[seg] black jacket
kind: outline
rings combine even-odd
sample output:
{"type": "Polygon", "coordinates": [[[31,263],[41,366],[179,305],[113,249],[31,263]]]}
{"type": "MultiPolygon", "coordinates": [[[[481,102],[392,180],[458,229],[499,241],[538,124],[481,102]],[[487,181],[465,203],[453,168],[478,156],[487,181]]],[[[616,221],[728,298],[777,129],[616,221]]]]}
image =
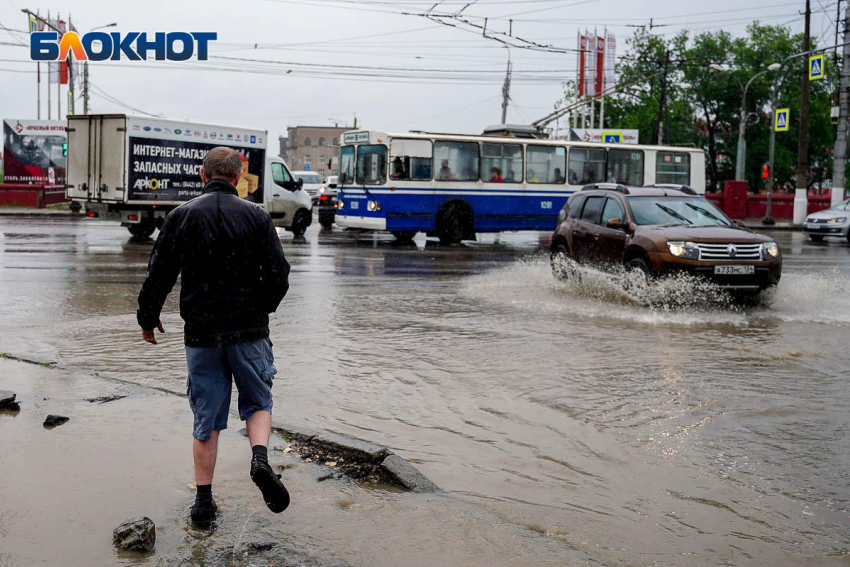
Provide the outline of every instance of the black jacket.
{"type": "Polygon", "coordinates": [[[185,345],[204,346],[252,340],[268,337],[269,314],[275,311],[288,290],[288,277],[290,269],[271,218],[262,207],[239,198],[235,187],[221,180],[211,180],[205,187],[202,195],[176,208],[167,215],[150,257],[147,276],[140,293],[137,320],[142,329],[156,329],[164,302],[182,271],[180,312],[185,324],[185,345]]]}

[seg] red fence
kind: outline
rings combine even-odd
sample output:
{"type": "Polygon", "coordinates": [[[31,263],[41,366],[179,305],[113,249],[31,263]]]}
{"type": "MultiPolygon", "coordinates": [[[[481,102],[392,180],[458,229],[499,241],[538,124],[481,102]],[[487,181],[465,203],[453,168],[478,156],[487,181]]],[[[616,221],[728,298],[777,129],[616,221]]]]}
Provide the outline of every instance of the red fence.
{"type": "MultiPolygon", "coordinates": [[[[766,194],[752,194],[748,192],[748,184],[743,181],[725,181],[724,186],[724,193],[708,194],[704,195],[727,214],[732,219],[758,218],[766,216],[766,194]]],[[[794,194],[774,193],[772,201],[772,216],[777,219],[793,219],[794,194]]],[[[808,207],[807,214],[826,209],[830,207],[830,194],[820,195],[811,190],[808,195],[808,207]]]]}
{"type": "Polygon", "coordinates": [[[6,183],[0,185],[0,205],[12,205],[36,208],[44,208],[49,205],[64,203],[66,202],[64,186],[55,186],[26,184],[6,183]]]}

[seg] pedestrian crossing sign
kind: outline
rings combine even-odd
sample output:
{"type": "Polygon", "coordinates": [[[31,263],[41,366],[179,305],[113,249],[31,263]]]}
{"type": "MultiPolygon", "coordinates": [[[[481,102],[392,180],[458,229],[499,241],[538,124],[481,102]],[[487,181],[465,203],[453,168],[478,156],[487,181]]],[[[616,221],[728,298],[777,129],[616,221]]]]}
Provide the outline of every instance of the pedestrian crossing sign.
{"type": "Polygon", "coordinates": [[[618,132],[602,132],[602,139],[603,143],[618,143],[616,144],[622,143],[622,133],[618,132]]]}
{"type": "Polygon", "coordinates": [[[774,128],[775,132],[783,132],[789,130],[790,115],[790,111],[787,107],[782,109],[776,109],[774,128]]]}
{"type": "Polygon", "coordinates": [[[824,55],[822,54],[810,56],[809,61],[809,80],[819,80],[824,78],[824,55]]]}

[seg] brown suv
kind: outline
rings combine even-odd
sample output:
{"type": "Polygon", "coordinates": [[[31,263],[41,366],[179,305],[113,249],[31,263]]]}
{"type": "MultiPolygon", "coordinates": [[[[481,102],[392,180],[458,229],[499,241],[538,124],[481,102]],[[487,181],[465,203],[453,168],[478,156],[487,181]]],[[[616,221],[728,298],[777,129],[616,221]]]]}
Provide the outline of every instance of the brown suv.
{"type": "Polygon", "coordinates": [[[567,258],[579,263],[593,264],[605,268],[619,266],[627,269],[639,269],[650,275],[684,272],[705,277],[725,288],[746,292],[757,293],[779,283],[782,261],[778,246],[768,238],[738,226],[716,207],[688,186],[628,187],[611,183],[599,183],[585,187],[571,196],[558,216],[558,223],[552,239],[551,252],[553,271],[559,277],[569,277],[567,258]]]}

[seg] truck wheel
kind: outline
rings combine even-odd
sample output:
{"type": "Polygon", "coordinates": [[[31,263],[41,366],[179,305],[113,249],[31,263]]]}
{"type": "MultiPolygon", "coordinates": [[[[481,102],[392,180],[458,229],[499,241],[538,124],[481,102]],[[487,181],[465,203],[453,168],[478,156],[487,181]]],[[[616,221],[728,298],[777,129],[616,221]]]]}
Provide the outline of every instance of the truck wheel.
{"type": "Polygon", "coordinates": [[[320,220],[320,226],[325,230],[332,230],[333,222],[333,220],[329,220],[324,219],[320,220]]]}
{"type": "Polygon", "coordinates": [[[809,235],[809,239],[813,242],[821,242],[824,240],[824,236],[820,235],[809,235]]]}
{"type": "Polygon", "coordinates": [[[473,219],[471,210],[465,202],[459,201],[454,201],[445,205],[438,215],[436,231],[442,244],[447,244],[460,243],[472,230],[473,219]]]}
{"type": "Polygon", "coordinates": [[[146,220],[139,223],[128,226],[128,230],[133,237],[141,239],[148,239],[154,232],[156,227],[153,222],[146,220]]]}
{"type": "Polygon", "coordinates": [[[311,220],[308,216],[308,213],[304,210],[299,210],[296,214],[292,224],[289,229],[295,237],[300,237],[304,235],[311,220]]]}
{"type": "Polygon", "coordinates": [[[397,241],[404,243],[410,242],[413,240],[417,233],[416,231],[393,231],[392,234],[397,241]]]}

